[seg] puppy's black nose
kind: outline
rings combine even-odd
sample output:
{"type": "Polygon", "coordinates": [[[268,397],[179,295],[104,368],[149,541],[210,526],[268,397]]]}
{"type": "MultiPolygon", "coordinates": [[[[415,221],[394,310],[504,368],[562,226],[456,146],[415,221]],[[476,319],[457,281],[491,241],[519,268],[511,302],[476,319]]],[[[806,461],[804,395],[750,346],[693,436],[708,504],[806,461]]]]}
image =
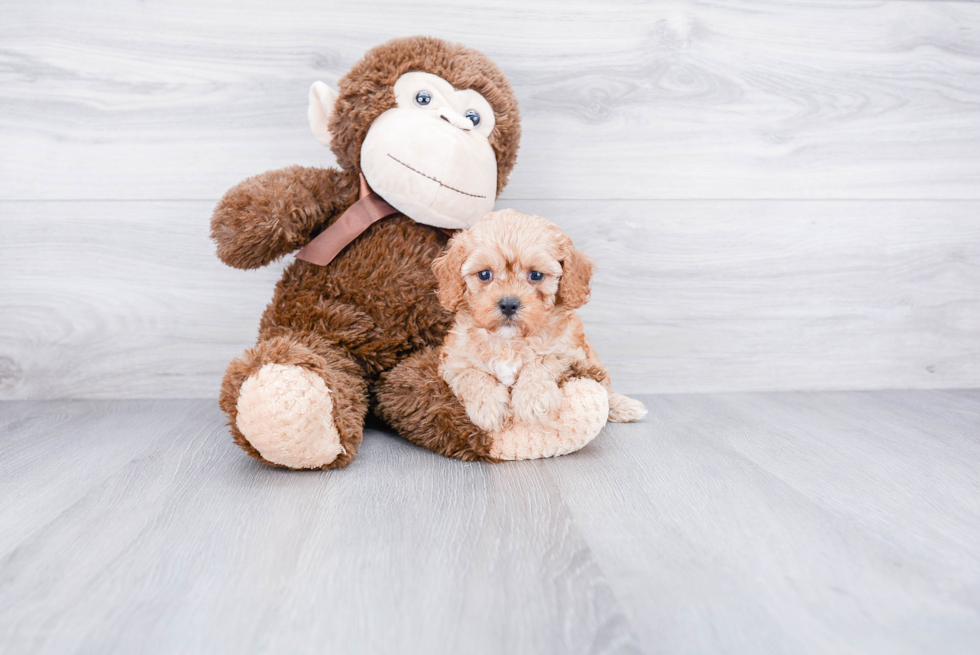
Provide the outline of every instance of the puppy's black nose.
{"type": "Polygon", "coordinates": [[[501,313],[508,317],[513,316],[520,308],[521,304],[519,299],[515,297],[506,297],[498,300],[498,307],[501,313]]]}

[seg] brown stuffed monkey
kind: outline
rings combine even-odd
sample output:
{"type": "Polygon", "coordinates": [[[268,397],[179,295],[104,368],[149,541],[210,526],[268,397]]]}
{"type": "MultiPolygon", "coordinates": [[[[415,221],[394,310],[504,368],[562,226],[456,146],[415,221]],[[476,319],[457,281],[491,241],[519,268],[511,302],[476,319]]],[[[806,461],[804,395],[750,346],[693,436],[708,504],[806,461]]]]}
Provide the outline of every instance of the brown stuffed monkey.
{"type": "MultiPolygon", "coordinates": [[[[338,468],[351,462],[357,452],[369,406],[405,438],[448,457],[491,460],[508,458],[499,438],[474,426],[439,374],[436,351],[453,319],[439,304],[431,264],[448,242],[447,230],[466,229],[491,210],[515,163],[520,135],[518,107],[511,86],[496,66],[480,52],[433,38],[417,37],[393,40],[373,49],[340,80],[338,92],[317,81],[310,90],[309,120],[315,136],[334,151],[340,169],[290,167],[249,178],[227,192],[214,211],[210,230],[220,258],[231,267],[254,269],[303,248],[286,269],[261,320],[257,344],[229,365],[221,387],[220,406],[226,413],[234,440],[250,455],[266,463],[291,468],[338,468]]],[[[591,439],[606,421],[605,389],[591,379],[575,378],[564,386],[577,410],[574,429],[591,439]]]]}

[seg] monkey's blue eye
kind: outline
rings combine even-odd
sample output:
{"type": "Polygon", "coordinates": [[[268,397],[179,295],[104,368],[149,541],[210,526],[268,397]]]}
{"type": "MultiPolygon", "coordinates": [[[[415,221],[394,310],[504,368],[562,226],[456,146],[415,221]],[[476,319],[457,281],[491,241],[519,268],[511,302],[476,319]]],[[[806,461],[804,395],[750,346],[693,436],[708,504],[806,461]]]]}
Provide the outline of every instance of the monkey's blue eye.
{"type": "Polygon", "coordinates": [[[426,106],[430,104],[432,99],[431,93],[425,90],[420,90],[415,97],[415,101],[417,105],[422,106],[426,106]]]}
{"type": "Polygon", "coordinates": [[[492,280],[493,275],[491,270],[487,269],[488,270],[483,270],[478,273],[478,277],[480,281],[484,282],[488,282],[492,280]]]}
{"type": "Polygon", "coordinates": [[[544,274],[538,271],[531,270],[529,274],[530,281],[535,282],[539,282],[543,280],[544,274]]]}
{"type": "Polygon", "coordinates": [[[474,127],[478,126],[480,122],[480,116],[478,112],[472,109],[468,109],[464,114],[464,117],[470,120],[474,127]]]}

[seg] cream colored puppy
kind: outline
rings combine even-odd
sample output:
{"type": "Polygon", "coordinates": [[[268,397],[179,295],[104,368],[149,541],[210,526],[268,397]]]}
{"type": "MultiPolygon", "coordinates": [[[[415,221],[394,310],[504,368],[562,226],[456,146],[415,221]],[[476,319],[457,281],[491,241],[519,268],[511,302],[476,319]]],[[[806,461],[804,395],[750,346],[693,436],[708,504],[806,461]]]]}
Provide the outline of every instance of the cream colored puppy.
{"type": "Polygon", "coordinates": [[[456,311],[456,321],[441,351],[441,374],[454,393],[461,399],[473,424],[491,433],[518,424],[554,425],[562,398],[560,383],[573,377],[589,377],[603,384],[609,395],[609,421],[632,422],[647,414],[643,404],[611,390],[609,376],[584,335],[582,323],[573,310],[588,302],[593,263],[573,246],[571,239],[554,224],[541,217],[520,214],[510,209],[488,214],[472,228],[453,237],[445,254],[432,265],[439,282],[439,300],[450,311],[456,311]]]}

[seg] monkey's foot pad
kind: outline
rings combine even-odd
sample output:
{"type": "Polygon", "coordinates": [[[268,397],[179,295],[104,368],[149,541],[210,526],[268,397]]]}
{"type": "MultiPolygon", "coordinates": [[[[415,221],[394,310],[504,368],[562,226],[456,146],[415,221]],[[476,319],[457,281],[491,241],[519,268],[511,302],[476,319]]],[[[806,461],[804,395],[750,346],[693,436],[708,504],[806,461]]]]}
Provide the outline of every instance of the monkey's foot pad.
{"type": "Polygon", "coordinates": [[[579,450],[596,437],[606,423],[609,411],[608,392],[599,383],[590,379],[579,378],[567,381],[562,388],[563,395],[556,426],[548,427],[537,425],[516,425],[506,429],[494,436],[490,455],[501,460],[524,460],[560,456],[579,450]]]}
{"type": "Polygon", "coordinates": [[[332,462],[344,451],[333,417],[333,406],[329,390],[320,376],[300,366],[270,363],[265,365],[243,383],[237,405],[237,427],[253,447],[268,461],[295,469],[308,468],[320,468],[332,462]]]}

